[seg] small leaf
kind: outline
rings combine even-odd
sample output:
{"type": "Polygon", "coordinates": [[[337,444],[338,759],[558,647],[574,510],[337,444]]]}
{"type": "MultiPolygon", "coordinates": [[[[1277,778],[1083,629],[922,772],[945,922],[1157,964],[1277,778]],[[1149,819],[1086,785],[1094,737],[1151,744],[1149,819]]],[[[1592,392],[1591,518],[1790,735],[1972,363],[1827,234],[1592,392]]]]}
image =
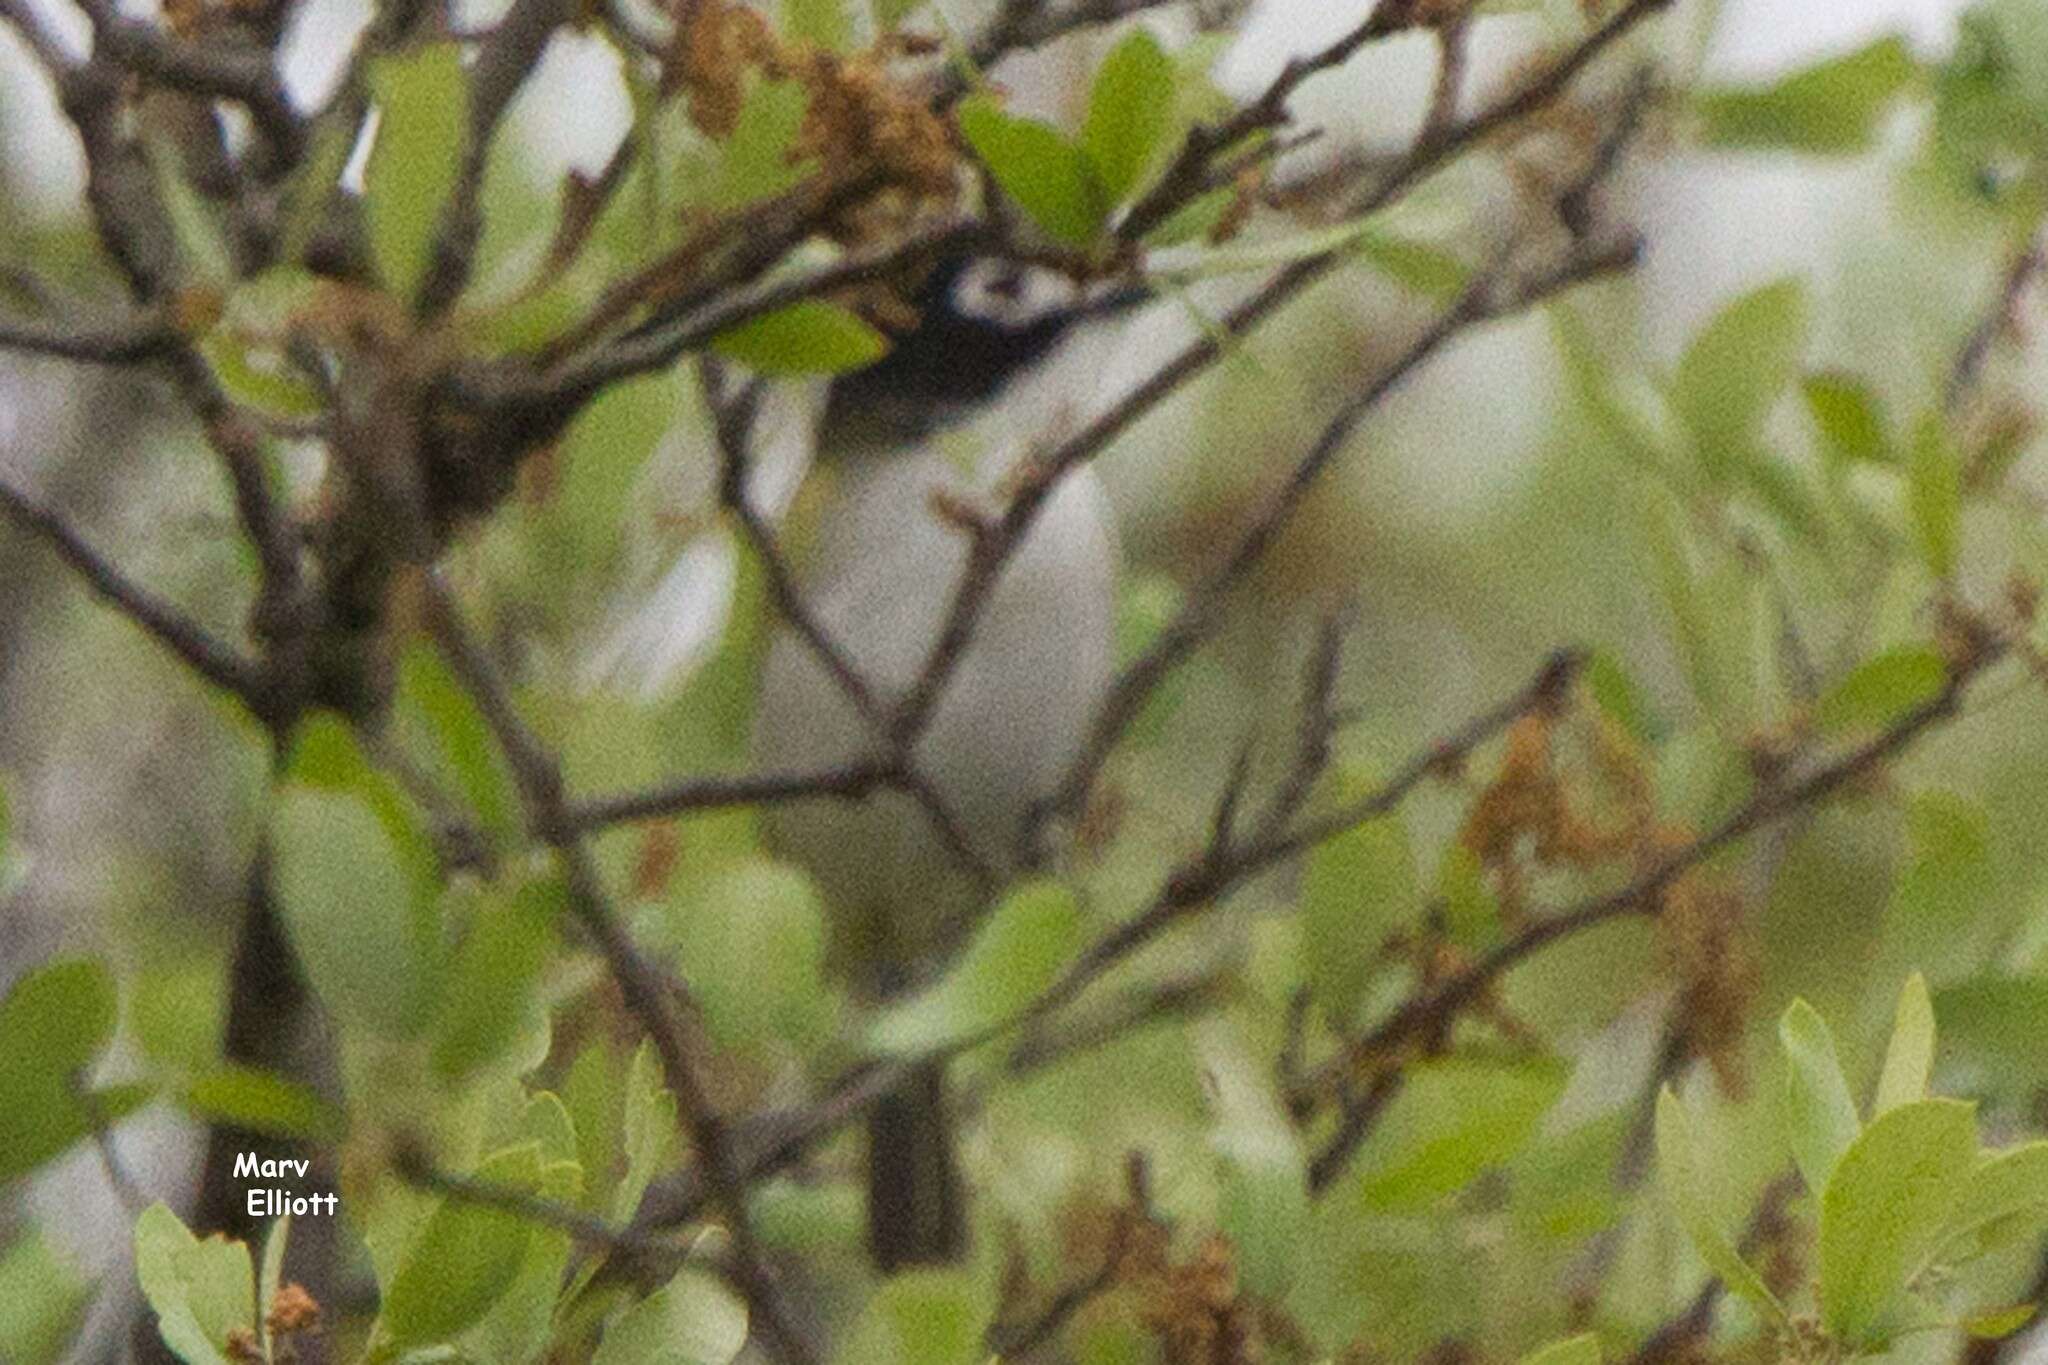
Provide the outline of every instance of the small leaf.
{"type": "MultiPolygon", "coordinates": [[[[412,1237],[384,1295],[381,1322],[394,1341],[405,1344],[443,1342],[477,1322],[506,1291],[518,1273],[533,1232],[532,1225],[508,1211],[452,1198],[443,1199],[412,1237]]],[[[477,1167],[477,1179],[530,1194],[540,1182],[540,1144],[530,1142],[494,1154],[477,1167]]]]}
{"type": "Polygon", "coordinates": [[[723,1284],[701,1272],[686,1269],[659,1290],[625,1311],[607,1328],[591,1365],[729,1365],[746,1343],[749,1318],[745,1307],[723,1284]]]}
{"type": "Polygon", "coordinates": [[[1935,1021],[1930,996],[1924,977],[1916,971],[1902,989],[1873,1107],[1873,1118],[1897,1107],[1925,1099],[1932,1067],[1935,1044],[1935,1021]]]}
{"type": "Polygon", "coordinates": [[[665,1086],[660,1062],[650,1042],[643,1041],[634,1054],[627,1077],[621,1131],[621,1144],[626,1161],[626,1171],[613,1195],[612,1216],[615,1222],[625,1223],[637,1212],[642,1195],[666,1160],[676,1137],[677,1110],[674,1096],[665,1086]]]}
{"type": "Polygon", "coordinates": [[[1780,149],[1816,154],[1844,154],[1865,151],[1873,144],[1882,116],[1891,101],[1912,78],[1916,68],[1904,40],[1893,34],[1852,52],[1799,70],[1769,85],[1742,89],[1710,90],[1696,97],[1696,106],[1704,121],[1703,140],[1709,146],[1780,149]]]}
{"type": "Polygon", "coordinates": [[[411,301],[429,264],[443,208],[455,184],[463,158],[468,123],[467,89],[458,46],[451,41],[424,45],[405,53],[374,58],[367,68],[368,85],[379,111],[378,131],[364,170],[364,210],[372,256],[387,288],[400,300],[411,301]]]}
{"type": "Polygon", "coordinates": [[[189,1365],[225,1365],[228,1333],[238,1329],[254,1334],[257,1316],[254,1293],[254,1273],[246,1245],[214,1235],[202,1241],[194,1236],[165,1204],[157,1203],[138,1216],[134,1231],[135,1263],[143,1294],[157,1315],[159,1332],[167,1346],[189,1365]]]}
{"type": "Polygon", "coordinates": [[[69,1350],[74,1333],[93,1298],[93,1288],[69,1262],[69,1258],[53,1249],[32,1229],[17,1237],[0,1255],[0,1339],[13,1353],[9,1365],[51,1365],[74,1358],[69,1350]]]}
{"type": "Polygon", "coordinates": [[[1787,1064],[1786,1115],[1790,1144],[1809,1191],[1818,1196],[1826,1189],[1834,1166],[1862,1129],[1856,1107],[1842,1073],[1833,1035],[1820,1015],[1803,1000],[1795,1000],[1780,1019],[1779,1036],[1787,1064]]]}
{"type": "Polygon", "coordinates": [[[959,129],[1001,187],[1048,236],[1065,245],[1079,248],[1091,245],[1101,230],[1109,207],[1084,154],[1055,128],[1037,121],[1011,116],[983,96],[964,101],[957,114],[959,129]]]}
{"type": "Polygon", "coordinates": [[[765,314],[720,334],[712,343],[713,351],[765,375],[838,373],[862,368],[882,358],[888,351],[887,338],[855,314],[836,305],[811,299],[765,314]]]}
{"type": "Polygon", "coordinates": [[[506,841],[516,837],[520,828],[520,805],[511,776],[487,724],[466,690],[457,681],[440,655],[426,644],[416,643],[401,655],[396,708],[416,715],[423,733],[486,830],[506,841]]]}
{"type": "Polygon", "coordinates": [[[1888,464],[1893,458],[1890,439],[1877,398],[1865,383],[1847,375],[1830,373],[1809,376],[1801,387],[1809,412],[1822,435],[1825,452],[1839,464],[1869,463],[1888,464]]]}
{"type": "Polygon", "coordinates": [[[691,982],[713,1038],[726,1046],[745,1047],[776,1038],[803,1039],[825,1025],[825,911],[810,880],[795,868],[763,860],[748,860],[705,880],[691,882],[677,913],[677,943],[685,979],[691,982]]]}
{"type": "Polygon", "coordinates": [[[85,958],[50,962],[18,978],[0,1004],[0,1184],[13,1179],[55,1157],[92,1132],[96,1123],[112,1123],[139,1107],[150,1095],[146,1087],[123,1085],[81,1098],[82,1077],[112,1038],[117,1003],[114,982],[102,964],[85,958]]]}
{"type": "Polygon", "coordinates": [[[434,1025],[433,1066],[447,1080],[460,1080],[499,1057],[527,1025],[532,991],[547,960],[566,895],[559,877],[547,876],[529,879],[510,894],[486,896],[453,959],[434,1025]]]}
{"type": "Polygon", "coordinates": [[[1111,203],[1121,202],[1132,192],[1155,157],[1172,121],[1175,100],[1174,65],[1149,30],[1136,26],[1105,58],[1094,82],[1080,144],[1097,183],[1111,203]]]}
{"type": "Polygon", "coordinates": [[[1912,522],[1924,562],[1935,576],[1946,579],[1955,570],[1960,538],[1961,504],[1960,462],[1939,415],[1930,412],[1915,428],[1909,453],[1908,498],[1912,522]]]}
{"type": "Polygon", "coordinates": [[[1602,1355],[1597,1334],[1589,1332],[1552,1343],[1522,1357],[1520,1365],[1600,1365],[1602,1355]]]}
{"type": "Polygon", "coordinates": [[[959,1270],[924,1270],[894,1275],[879,1285],[835,1358],[836,1365],[951,1365],[987,1359],[981,1337],[990,1313],[974,1277],[959,1270]]]}
{"type": "Polygon", "coordinates": [[[1389,933],[1418,914],[1421,902],[1406,828],[1397,814],[1364,823],[1321,844],[1310,856],[1303,874],[1299,899],[1308,981],[1312,997],[1331,1027],[1342,1030],[1351,1023],[1372,976],[1382,944],[1389,933]]]}
{"type": "Polygon", "coordinates": [[[225,1064],[190,1081],[182,1096],[186,1108],[199,1117],[221,1121],[239,1128],[280,1137],[330,1141],[343,1132],[343,1118],[332,1106],[304,1086],[268,1071],[232,1064],[225,1064]]]}
{"type": "Polygon", "coordinates": [[[1936,698],[1947,683],[1947,667],[1940,654],[1920,646],[1890,650],[1861,664],[1820,698],[1815,719],[1822,730],[1833,733],[1886,728],[1916,708],[1936,698]]]}
{"type": "Polygon", "coordinates": [[[1025,885],[1005,896],[989,915],[955,965],[931,988],[882,1014],[869,1033],[874,1046],[883,1051],[909,1055],[969,1039],[1008,1020],[1047,986],[1079,949],[1080,913],[1072,892],[1055,883],[1038,882],[1025,885]]]}
{"type": "Polygon", "coordinates": [[[1684,1106],[1667,1085],[1658,1096],[1655,1131],[1660,1183],[1670,1207],[1704,1262],[1729,1291],[1745,1299],[1778,1326],[1790,1326],[1787,1314],[1758,1274],[1741,1257],[1725,1231],[1719,1226],[1706,1185],[1707,1175],[1697,1151],[1684,1106]]]}
{"type": "Polygon", "coordinates": [[[2038,1310],[2038,1304],[2024,1303],[2002,1309],[1981,1313],[1964,1320],[1961,1325],[1969,1337],[1983,1340],[2003,1340],[2032,1321],[2038,1310]]]}
{"type": "Polygon", "coordinates": [[[1448,1058],[1411,1066],[1408,1079],[1362,1152],[1357,1188],[1361,1202],[1369,1209],[1412,1213],[1428,1209],[1486,1171],[1511,1159],[1528,1144],[1563,1090],[1565,1077],[1561,1067],[1448,1058]]]}
{"type": "Polygon", "coordinates": [[[354,1021],[393,1036],[409,1036],[426,1020],[438,982],[441,950],[435,906],[409,878],[385,829],[365,803],[333,792],[287,787],[277,799],[271,825],[276,890],[282,919],[316,992],[329,1007],[354,1021]]]}
{"type": "Polygon", "coordinates": [[[1883,1339],[1893,1302],[1924,1255],[1933,1249],[1953,1212],[1976,1155],[1976,1126],[1972,1106],[1956,1100],[1926,1100],[1896,1108],[1874,1120],[1844,1153],[1822,1199],[1819,1246],[1822,1323],[1837,1340],[1852,1348],[1870,1347],[1883,1339]]]}
{"type": "Polygon", "coordinates": [[[1983,1153],[1935,1244],[1938,1248],[1966,1255],[1972,1248],[1955,1246],[1959,1240],[1991,1230],[1996,1225],[2019,1221],[2029,1230],[2048,1222],[2048,1140],[2037,1140],[2000,1151],[1983,1153]]]}
{"type": "Polygon", "coordinates": [[[1709,470],[1735,468],[1759,436],[1766,415],[1792,378],[1805,335],[1805,296],[1797,280],[1784,280],[1750,291],[1719,311],[1687,348],[1673,377],[1671,397],[1676,409],[1699,443],[1701,458],[1709,470]]]}

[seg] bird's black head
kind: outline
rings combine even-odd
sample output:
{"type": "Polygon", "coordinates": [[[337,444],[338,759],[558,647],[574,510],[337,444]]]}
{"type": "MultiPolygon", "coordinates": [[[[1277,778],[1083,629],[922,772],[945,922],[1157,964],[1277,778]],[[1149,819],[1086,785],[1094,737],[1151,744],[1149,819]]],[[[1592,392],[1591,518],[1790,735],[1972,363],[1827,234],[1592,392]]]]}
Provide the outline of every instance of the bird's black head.
{"type": "Polygon", "coordinates": [[[828,444],[901,444],[970,418],[995,399],[1006,385],[1041,360],[1076,324],[1126,309],[1144,297],[1139,291],[1090,289],[1049,268],[989,257],[970,257],[943,262],[908,299],[918,319],[914,327],[894,334],[891,352],[872,366],[840,377],[832,384],[825,422],[828,444]]]}

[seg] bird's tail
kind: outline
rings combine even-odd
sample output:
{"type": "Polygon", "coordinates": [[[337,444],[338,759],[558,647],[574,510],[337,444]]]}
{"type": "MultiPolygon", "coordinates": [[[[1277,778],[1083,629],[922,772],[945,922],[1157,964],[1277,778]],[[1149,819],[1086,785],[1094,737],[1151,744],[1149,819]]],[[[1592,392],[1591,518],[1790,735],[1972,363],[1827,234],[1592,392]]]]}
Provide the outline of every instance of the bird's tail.
{"type": "Polygon", "coordinates": [[[943,1063],[935,1062],[922,1067],[874,1106],[869,1115],[868,1241],[874,1262],[885,1274],[909,1266],[947,1263],[960,1259],[965,1249],[965,1210],[952,1139],[943,1063]]]}

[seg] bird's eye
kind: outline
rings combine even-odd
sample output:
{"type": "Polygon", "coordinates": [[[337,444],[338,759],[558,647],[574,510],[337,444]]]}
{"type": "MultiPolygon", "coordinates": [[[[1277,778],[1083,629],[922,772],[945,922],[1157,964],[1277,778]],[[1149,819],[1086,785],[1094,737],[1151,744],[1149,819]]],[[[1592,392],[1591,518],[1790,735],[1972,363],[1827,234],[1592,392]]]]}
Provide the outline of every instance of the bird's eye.
{"type": "Polygon", "coordinates": [[[993,259],[974,262],[963,270],[952,292],[953,309],[964,318],[1005,327],[1024,327],[1074,307],[1079,293],[1071,282],[1056,271],[993,259]]]}

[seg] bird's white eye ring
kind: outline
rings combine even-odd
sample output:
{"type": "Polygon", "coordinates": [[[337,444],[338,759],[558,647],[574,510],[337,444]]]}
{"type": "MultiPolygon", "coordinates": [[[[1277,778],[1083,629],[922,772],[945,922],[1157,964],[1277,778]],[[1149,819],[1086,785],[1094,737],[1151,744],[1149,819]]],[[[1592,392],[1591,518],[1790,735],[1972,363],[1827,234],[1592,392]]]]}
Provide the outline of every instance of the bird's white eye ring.
{"type": "Polygon", "coordinates": [[[990,322],[1003,327],[1026,327],[1045,318],[1073,310],[1080,301],[1080,291],[1069,278],[1054,270],[996,258],[982,258],[968,263],[954,283],[951,302],[955,312],[966,318],[990,322]]]}

